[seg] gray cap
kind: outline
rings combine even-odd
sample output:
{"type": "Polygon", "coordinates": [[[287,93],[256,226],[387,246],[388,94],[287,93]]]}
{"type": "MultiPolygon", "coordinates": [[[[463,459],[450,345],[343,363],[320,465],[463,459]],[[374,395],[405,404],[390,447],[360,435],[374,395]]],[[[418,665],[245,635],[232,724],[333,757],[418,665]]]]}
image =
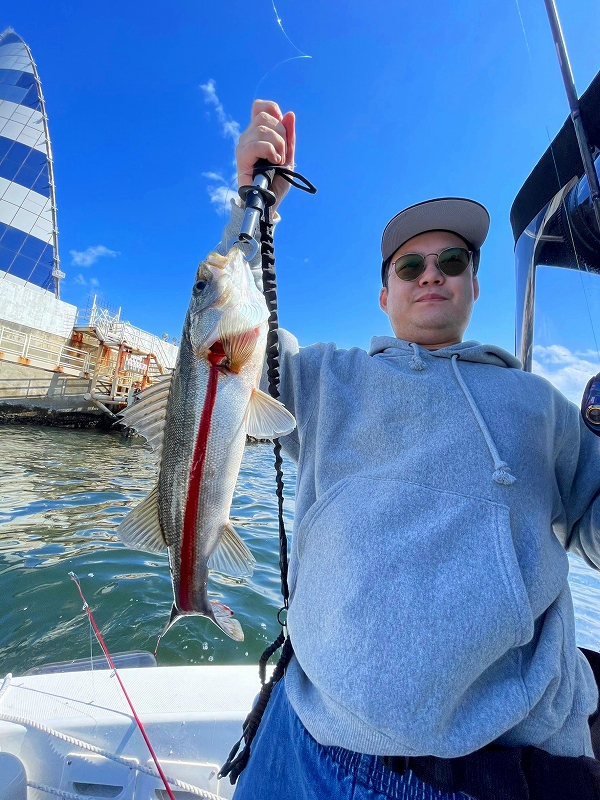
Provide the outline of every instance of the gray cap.
{"type": "Polygon", "coordinates": [[[451,198],[438,198],[422,202],[404,209],[390,220],[384,229],[381,248],[384,261],[407,241],[417,235],[434,230],[447,230],[455,233],[472,245],[475,249],[479,249],[485,240],[489,229],[490,219],[487,209],[479,203],[470,199],[449,197],[451,198]]]}

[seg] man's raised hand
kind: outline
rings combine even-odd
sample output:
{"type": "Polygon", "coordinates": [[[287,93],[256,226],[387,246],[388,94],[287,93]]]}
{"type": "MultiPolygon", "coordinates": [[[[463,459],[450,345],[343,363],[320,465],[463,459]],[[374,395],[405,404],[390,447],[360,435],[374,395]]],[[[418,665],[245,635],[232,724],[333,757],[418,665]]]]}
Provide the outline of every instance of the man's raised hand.
{"type": "MultiPolygon", "coordinates": [[[[236,155],[238,174],[238,186],[253,184],[252,171],[257,160],[263,158],[274,164],[293,169],[295,149],[295,114],[290,111],[284,115],[274,101],[257,100],[253,103],[250,124],[240,137],[236,149],[236,155]]],[[[271,187],[277,198],[276,209],[290,187],[289,183],[280,177],[276,177],[271,187]]]]}

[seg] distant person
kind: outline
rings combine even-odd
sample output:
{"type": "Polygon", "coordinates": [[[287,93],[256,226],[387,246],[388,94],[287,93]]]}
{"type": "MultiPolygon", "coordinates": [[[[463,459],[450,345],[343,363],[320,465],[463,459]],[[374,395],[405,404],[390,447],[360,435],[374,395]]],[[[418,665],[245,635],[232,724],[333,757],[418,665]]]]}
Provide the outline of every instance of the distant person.
{"type": "MultiPolygon", "coordinates": [[[[597,709],[598,693],[591,667],[576,646],[566,549],[596,568],[600,561],[600,441],[583,425],[577,408],[543,378],[523,372],[517,359],[497,346],[462,340],[480,289],[476,271],[490,222],[486,209],[470,199],[444,198],[413,205],[396,215],[383,230],[381,307],[388,316],[395,336],[374,336],[368,352],[322,344],[301,348],[291,334],[281,331],[281,399],[297,419],[297,429],[283,440],[284,451],[298,463],[296,510],[290,565],[291,599],[288,624],[294,654],[283,680],[276,684],[236,790],[235,800],[302,800],[395,798],[405,800],[598,798],[600,786],[588,719],[597,709]]],[[[294,164],[295,120],[272,102],[255,101],[250,125],[240,138],[237,153],[239,184],[252,183],[252,167],[259,157],[290,166],[294,164]]],[[[243,210],[235,203],[222,242],[232,242],[239,230],[243,210]]],[[[289,186],[278,178],[273,187],[280,204],[289,186]]],[[[355,219],[339,219],[340,234],[352,229],[355,219]]]]}

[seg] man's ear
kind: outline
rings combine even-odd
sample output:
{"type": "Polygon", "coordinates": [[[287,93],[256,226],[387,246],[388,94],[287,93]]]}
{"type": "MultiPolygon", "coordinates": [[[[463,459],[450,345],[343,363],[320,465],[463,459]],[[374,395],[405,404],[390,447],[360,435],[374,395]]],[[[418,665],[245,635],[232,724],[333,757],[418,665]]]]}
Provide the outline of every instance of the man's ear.
{"type": "Polygon", "coordinates": [[[383,287],[380,292],[379,301],[380,307],[387,315],[387,297],[388,293],[386,287],[383,287]]]}
{"type": "Polygon", "coordinates": [[[473,281],[474,296],[474,300],[477,300],[479,296],[480,290],[479,284],[477,276],[474,276],[473,281]]]}

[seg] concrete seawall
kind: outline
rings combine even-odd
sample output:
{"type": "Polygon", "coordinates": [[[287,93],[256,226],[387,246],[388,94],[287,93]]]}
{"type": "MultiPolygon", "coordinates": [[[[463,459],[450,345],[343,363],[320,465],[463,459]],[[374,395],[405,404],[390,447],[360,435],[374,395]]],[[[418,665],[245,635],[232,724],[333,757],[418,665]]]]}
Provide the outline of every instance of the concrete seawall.
{"type": "Polygon", "coordinates": [[[0,361],[0,424],[30,424],[56,426],[74,428],[111,427],[115,420],[107,414],[89,399],[91,381],[86,378],[76,378],[59,373],[30,366],[0,361]]]}

